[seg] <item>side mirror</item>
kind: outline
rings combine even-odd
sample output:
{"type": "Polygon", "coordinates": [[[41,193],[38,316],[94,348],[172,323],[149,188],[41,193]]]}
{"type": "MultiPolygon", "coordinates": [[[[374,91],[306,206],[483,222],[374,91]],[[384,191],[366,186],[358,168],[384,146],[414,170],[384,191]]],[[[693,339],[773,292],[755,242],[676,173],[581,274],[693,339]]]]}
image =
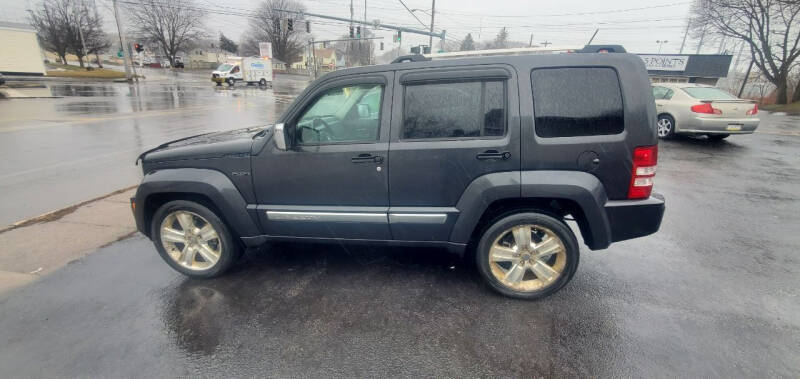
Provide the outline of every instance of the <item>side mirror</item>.
{"type": "Polygon", "coordinates": [[[359,103],[361,104],[357,104],[357,109],[358,115],[360,119],[366,119],[370,117],[370,112],[369,105],[367,104],[359,103]]]}
{"type": "Polygon", "coordinates": [[[274,138],[277,148],[284,151],[287,150],[285,127],[284,123],[279,123],[274,126],[274,138]]]}

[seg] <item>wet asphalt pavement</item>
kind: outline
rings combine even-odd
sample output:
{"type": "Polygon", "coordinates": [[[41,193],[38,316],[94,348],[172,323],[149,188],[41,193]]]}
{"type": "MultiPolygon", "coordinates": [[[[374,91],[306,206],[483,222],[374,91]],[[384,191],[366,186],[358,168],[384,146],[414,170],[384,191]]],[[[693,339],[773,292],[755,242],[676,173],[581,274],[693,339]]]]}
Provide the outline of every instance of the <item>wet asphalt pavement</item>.
{"type": "MultiPolygon", "coordinates": [[[[168,72],[154,80],[134,84],[103,82],[92,83],[48,82],[41,88],[17,89],[21,93],[36,97],[53,96],[57,98],[33,98],[0,100],[0,194],[0,227],[21,220],[97,197],[119,189],[138,184],[141,178],[141,169],[133,164],[140,153],[167,141],[202,133],[272,123],[308,83],[304,76],[278,75],[273,89],[239,85],[232,88],[214,86],[206,72],[174,73],[168,72]]],[[[145,73],[149,78],[165,70],[150,70],[145,73]]]]}
{"type": "MultiPolygon", "coordinates": [[[[538,302],[511,300],[492,293],[480,280],[474,268],[439,250],[366,248],[313,245],[273,245],[262,251],[249,253],[231,273],[215,280],[189,281],[163,264],[149,241],[140,235],[114,244],[0,300],[0,371],[4,377],[76,376],[153,377],[159,376],[289,377],[588,377],[799,377],[800,368],[800,136],[761,133],[718,142],[690,139],[662,142],[655,189],[667,197],[667,209],[661,231],[650,237],[615,244],[605,251],[591,252],[583,248],[580,266],[572,282],[555,295],[538,302]]],[[[764,115],[764,130],[777,131],[800,127],[799,119],[764,115]]]]}

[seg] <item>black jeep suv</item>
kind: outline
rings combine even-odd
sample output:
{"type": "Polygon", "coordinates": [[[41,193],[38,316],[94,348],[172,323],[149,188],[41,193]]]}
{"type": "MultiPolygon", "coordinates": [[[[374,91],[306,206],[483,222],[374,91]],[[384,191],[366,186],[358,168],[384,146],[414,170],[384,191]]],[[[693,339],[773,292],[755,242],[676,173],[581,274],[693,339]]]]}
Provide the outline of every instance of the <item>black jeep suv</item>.
{"type": "Polygon", "coordinates": [[[479,271],[491,287],[505,295],[527,299],[543,297],[563,287],[575,273],[579,258],[579,242],[565,220],[575,219],[584,243],[592,250],[605,249],[613,242],[648,235],[658,231],[664,210],[664,198],[651,192],[657,157],[656,110],[644,64],[637,56],[623,53],[605,54],[574,53],[403,62],[333,71],[308,86],[274,125],[201,135],[166,143],[141,155],[144,177],[131,204],[139,231],[152,239],[158,252],[171,267],[191,277],[215,277],[233,265],[244,249],[277,240],[369,243],[409,246],[439,246],[456,253],[474,254],[479,271]]]}

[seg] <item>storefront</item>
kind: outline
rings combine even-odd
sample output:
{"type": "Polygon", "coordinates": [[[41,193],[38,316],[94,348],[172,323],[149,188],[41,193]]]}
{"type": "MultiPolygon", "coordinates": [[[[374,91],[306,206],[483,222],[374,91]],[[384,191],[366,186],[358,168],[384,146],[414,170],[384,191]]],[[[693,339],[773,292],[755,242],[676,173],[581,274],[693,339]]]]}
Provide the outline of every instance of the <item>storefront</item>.
{"type": "Polygon", "coordinates": [[[712,85],[716,85],[718,80],[727,76],[733,55],[681,55],[659,54],[638,54],[644,62],[653,83],[695,83],[712,85]]]}

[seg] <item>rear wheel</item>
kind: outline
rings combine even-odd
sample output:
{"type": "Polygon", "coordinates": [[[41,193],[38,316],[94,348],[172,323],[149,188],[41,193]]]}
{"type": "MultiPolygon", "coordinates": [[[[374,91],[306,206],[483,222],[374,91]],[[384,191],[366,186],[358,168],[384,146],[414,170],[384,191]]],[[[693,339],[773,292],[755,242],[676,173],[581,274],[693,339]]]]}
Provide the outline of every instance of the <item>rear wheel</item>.
{"type": "Polygon", "coordinates": [[[267,84],[267,83],[266,79],[262,78],[259,82],[259,85],[262,86],[266,86],[267,84]]]}
{"type": "Polygon", "coordinates": [[[658,137],[664,139],[669,139],[675,137],[675,122],[674,118],[666,114],[658,115],[657,128],[658,137]]]}
{"type": "Polygon", "coordinates": [[[233,78],[228,78],[226,81],[229,86],[234,86],[235,82],[233,78]]]}
{"type": "Polygon", "coordinates": [[[707,134],[708,139],[711,140],[718,141],[726,138],[730,136],[730,134],[707,134]]]}
{"type": "Polygon", "coordinates": [[[221,274],[233,265],[240,255],[241,248],[235,241],[228,229],[218,216],[205,206],[194,202],[181,200],[166,203],[157,210],[153,218],[151,234],[154,243],[161,257],[174,269],[188,276],[196,278],[207,278],[217,276],[221,274]]]}
{"type": "Polygon", "coordinates": [[[483,234],[477,247],[476,256],[478,268],[486,281],[493,289],[507,296],[524,299],[538,299],[549,295],[559,290],[571,280],[577,268],[579,259],[579,250],[575,236],[566,224],[555,218],[541,213],[519,213],[497,220],[483,234]]]}

